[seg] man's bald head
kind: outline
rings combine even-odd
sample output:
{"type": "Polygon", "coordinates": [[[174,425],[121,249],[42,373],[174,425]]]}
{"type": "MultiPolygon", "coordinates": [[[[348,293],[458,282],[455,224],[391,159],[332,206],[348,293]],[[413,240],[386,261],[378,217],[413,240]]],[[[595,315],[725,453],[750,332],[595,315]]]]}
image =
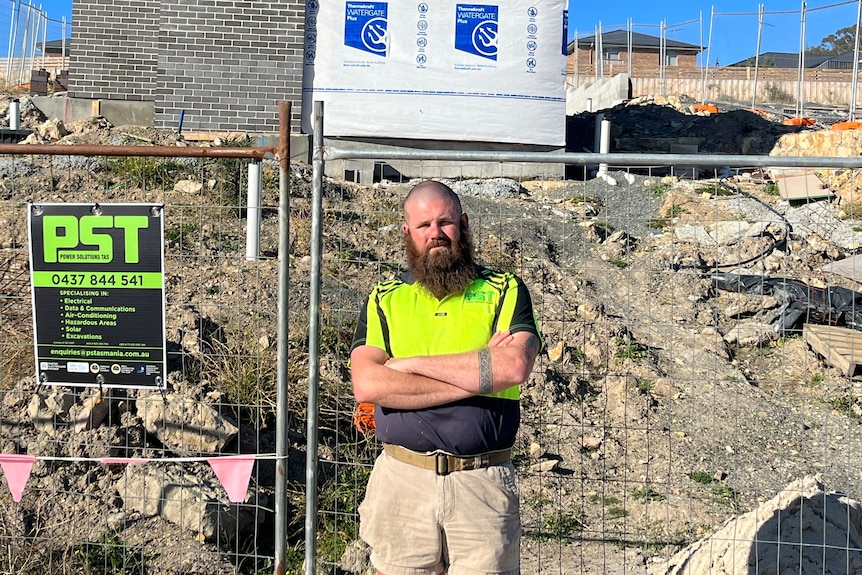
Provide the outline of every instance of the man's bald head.
{"type": "Polygon", "coordinates": [[[426,180],[414,186],[406,196],[403,203],[403,207],[405,214],[409,211],[411,205],[417,202],[426,202],[438,199],[446,199],[456,206],[459,217],[462,212],[462,206],[459,196],[447,185],[437,181],[431,180],[426,180]]]}
{"type": "Polygon", "coordinates": [[[423,286],[439,300],[448,295],[463,292],[476,276],[476,270],[473,261],[473,246],[469,228],[467,214],[463,213],[460,199],[451,188],[440,182],[429,180],[412,187],[403,204],[405,221],[402,227],[409,268],[416,282],[423,286]]]}

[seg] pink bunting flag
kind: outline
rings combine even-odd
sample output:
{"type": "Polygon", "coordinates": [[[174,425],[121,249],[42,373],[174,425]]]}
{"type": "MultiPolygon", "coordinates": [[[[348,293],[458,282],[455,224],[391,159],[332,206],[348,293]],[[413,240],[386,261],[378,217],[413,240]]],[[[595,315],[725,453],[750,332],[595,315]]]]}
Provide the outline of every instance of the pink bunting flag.
{"type": "Polygon", "coordinates": [[[20,454],[0,454],[0,465],[7,480],[9,489],[15,502],[20,502],[24,488],[30,476],[33,465],[36,460],[35,456],[20,454]]]}
{"type": "Polygon", "coordinates": [[[222,458],[211,458],[207,460],[216,474],[219,480],[225,489],[231,502],[240,503],[244,501],[251,475],[255,459],[254,457],[226,457],[222,458]]]}

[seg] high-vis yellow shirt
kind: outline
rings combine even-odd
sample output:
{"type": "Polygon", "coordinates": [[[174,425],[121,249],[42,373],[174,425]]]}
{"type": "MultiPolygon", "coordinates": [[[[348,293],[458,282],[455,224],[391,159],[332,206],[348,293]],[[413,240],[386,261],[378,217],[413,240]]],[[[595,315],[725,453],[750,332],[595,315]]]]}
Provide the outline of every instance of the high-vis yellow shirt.
{"type": "MultiPolygon", "coordinates": [[[[529,332],[539,336],[529,292],[521,280],[514,275],[480,268],[478,278],[462,293],[439,300],[407,276],[378,284],[370,295],[360,317],[352,347],[371,345],[386,351],[391,358],[453,354],[484,348],[496,331],[529,332]]],[[[377,407],[375,413],[378,439],[419,451],[443,450],[463,456],[511,447],[519,421],[519,385],[496,393],[474,397],[437,407],[418,410],[399,410],[377,407]]]]}

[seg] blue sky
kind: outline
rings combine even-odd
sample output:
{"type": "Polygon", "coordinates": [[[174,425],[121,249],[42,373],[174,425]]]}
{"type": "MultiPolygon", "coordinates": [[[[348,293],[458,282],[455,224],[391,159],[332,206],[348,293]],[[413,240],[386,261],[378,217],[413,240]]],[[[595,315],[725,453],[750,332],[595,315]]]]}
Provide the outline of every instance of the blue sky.
{"type": "MultiPolygon", "coordinates": [[[[761,52],[773,51],[798,53],[801,43],[801,0],[717,0],[713,2],[698,0],[612,0],[603,2],[592,0],[569,0],[569,29],[572,37],[577,29],[579,36],[593,35],[600,22],[604,31],[626,27],[630,19],[635,31],[656,36],[660,36],[662,20],[667,22],[668,38],[694,44],[710,45],[709,63],[727,65],[753,55],[757,52],[758,36],[758,4],[763,2],[765,12],[761,38],[761,52]],[[711,19],[712,41],[709,40],[711,19]]],[[[838,0],[812,0],[807,3],[808,9],[805,25],[805,47],[819,45],[822,38],[846,26],[855,25],[857,17],[857,2],[838,0]]],[[[64,16],[71,21],[72,0],[31,0],[34,5],[41,5],[52,20],[59,20],[64,16]]],[[[707,62],[705,52],[701,63],[707,62]]],[[[0,23],[5,19],[0,11],[0,23]]]]}

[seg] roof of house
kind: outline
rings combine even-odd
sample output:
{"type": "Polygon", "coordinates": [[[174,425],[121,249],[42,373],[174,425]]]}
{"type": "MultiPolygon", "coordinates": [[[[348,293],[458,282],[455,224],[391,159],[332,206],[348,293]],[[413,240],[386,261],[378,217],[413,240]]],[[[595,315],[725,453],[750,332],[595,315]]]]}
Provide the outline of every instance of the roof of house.
{"type": "MultiPolygon", "coordinates": [[[[601,33],[601,40],[603,48],[629,48],[629,32],[623,29],[601,33]]],[[[656,36],[636,32],[632,32],[631,41],[633,48],[642,48],[659,49],[661,45],[661,38],[656,36]]],[[[681,51],[701,52],[704,48],[700,46],[670,39],[666,39],[665,48],[681,51]]],[[[589,48],[595,45],[596,36],[594,35],[577,39],[577,45],[581,48],[589,48]]],[[[573,54],[575,41],[569,43],[566,53],[573,54]]]]}
{"type": "MultiPolygon", "coordinates": [[[[759,65],[762,67],[785,68],[797,68],[799,65],[799,53],[773,52],[763,52],[759,58],[759,65]]],[[[806,54],[804,62],[805,68],[816,68],[821,66],[828,61],[853,61],[853,52],[851,51],[837,56],[829,55],[818,55],[806,54]]],[[[754,56],[753,56],[729,65],[732,67],[738,67],[753,66],[754,56]]]]}
{"type": "MultiPolygon", "coordinates": [[[[828,58],[829,61],[836,62],[845,62],[852,63],[854,59],[854,52],[852,49],[841,54],[834,56],[828,58]]],[[[806,61],[810,56],[806,55],[806,61]]]]}
{"type": "MultiPolygon", "coordinates": [[[[46,41],[44,44],[44,51],[46,55],[57,55],[59,56],[64,49],[63,44],[63,39],[55,39],[57,40],[46,41]]],[[[61,54],[69,57],[70,53],[70,49],[71,39],[65,39],[65,54],[61,54]]],[[[41,52],[43,45],[40,41],[36,47],[41,52]]]]}

